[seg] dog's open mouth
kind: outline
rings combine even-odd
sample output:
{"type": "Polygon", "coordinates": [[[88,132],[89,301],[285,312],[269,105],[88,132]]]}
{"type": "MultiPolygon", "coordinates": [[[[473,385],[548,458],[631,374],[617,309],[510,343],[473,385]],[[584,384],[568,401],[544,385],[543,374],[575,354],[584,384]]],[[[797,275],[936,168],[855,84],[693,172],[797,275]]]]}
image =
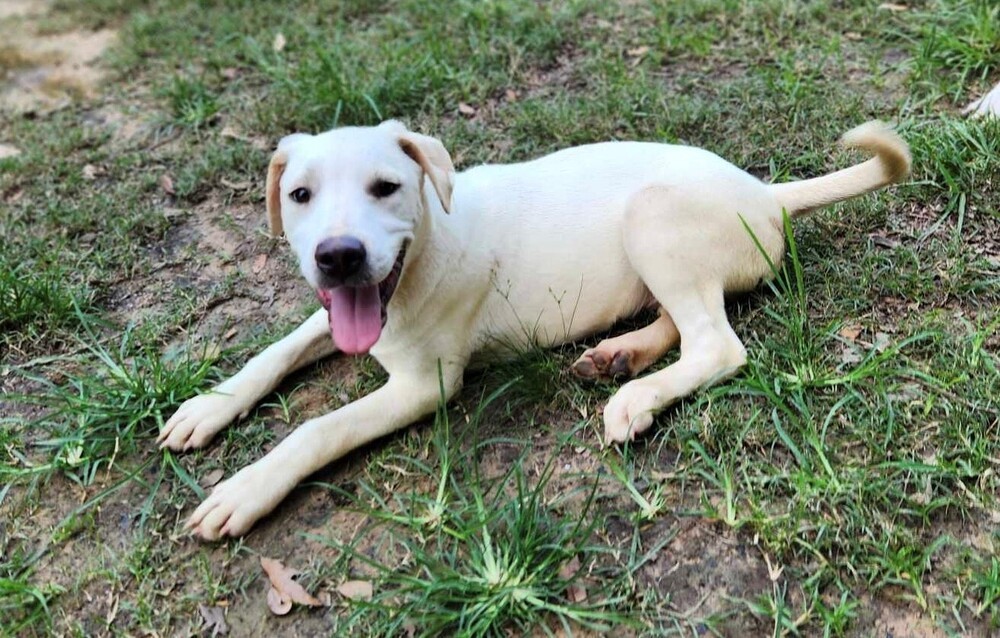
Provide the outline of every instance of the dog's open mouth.
{"type": "Polygon", "coordinates": [[[317,289],[316,293],[323,306],[327,309],[332,337],[339,350],[347,354],[364,354],[376,343],[387,320],[387,306],[397,286],[402,269],[406,251],[405,244],[400,250],[392,269],[380,283],[361,286],[340,286],[329,289],[317,289]]]}

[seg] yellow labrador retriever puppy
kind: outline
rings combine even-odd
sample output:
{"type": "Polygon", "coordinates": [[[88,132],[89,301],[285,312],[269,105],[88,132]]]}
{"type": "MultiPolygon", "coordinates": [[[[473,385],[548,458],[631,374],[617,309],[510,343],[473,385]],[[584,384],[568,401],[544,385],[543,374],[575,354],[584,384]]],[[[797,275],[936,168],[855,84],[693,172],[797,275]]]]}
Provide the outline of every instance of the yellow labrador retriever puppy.
{"type": "Polygon", "coordinates": [[[370,352],[390,374],[387,383],[376,391],[329,414],[305,422],[263,458],[217,486],[186,522],[204,539],[243,535],[308,475],[354,449],[433,413],[440,399],[439,369],[447,399],[459,392],[466,366],[527,345],[552,346],[588,336],[648,307],[659,308],[659,318],[643,329],[601,342],[573,366],[583,376],[637,374],[680,342],[680,360],[660,371],[624,384],[604,408],[605,440],[623,442],[650,427],[655,413],[699,388],[733,375],[745,363],[745,348],[729,324],[722,299],[726,293],[749,290],[772,273],[743,224],[748,224],[773,262],[783,254],[782,210],[793,215],[865,193],[900,180],[909,172],[909,147],[881,123],[867,123],[845,134],[843,143],[875,155],[863,163],[820,178],[768,185],[704,149],[655,143],[613,142],[570,148],[524,164],[480,166],[457,175],[442,143],[389,120],[376,127],[341,128],[317,135],[297,134],[282,139],[267,170],[266,201],[272,234],[284,232],[297,256],[302,274],[325,306],[288,336],[271,346],[211,392],[189,400],[170,418],[159,438],[163,447],[181,451],[206,445],[222,428],[244,415],[290,372],[336,351],[352,354],[370,352]]]}

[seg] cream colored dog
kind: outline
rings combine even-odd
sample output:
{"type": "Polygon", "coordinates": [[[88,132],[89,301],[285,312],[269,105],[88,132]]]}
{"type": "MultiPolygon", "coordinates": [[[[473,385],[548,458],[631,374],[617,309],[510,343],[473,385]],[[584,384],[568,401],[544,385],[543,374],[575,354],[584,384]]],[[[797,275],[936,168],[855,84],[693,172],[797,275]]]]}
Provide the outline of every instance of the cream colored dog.
{"type": "Polygon", "coordinates": [[[651,306],[659,309],[659,318],[646,328],[601,342],[573,365],[580,376],[635,375],[681,342],[680,360],[656,372],[624,384],[603,410],[606,442],[625,441],[650,427],[655,413],[695,390],[733,375],[745,363],[745,348],[729,324],[722,299],[726,293],[750,289],[773,274],[743,225],[749,225],[772,261],[779,262],[784,248],[782,209],[794,215],[895,183],[909,172],[907,144],[880,123],[865,124],[844,135],[844,144],[875,154],[871,160],[824,177],[769,186],[704,149],[652,143],[614,142],[571,148],[522,164],[480,166],[456,175],[449,155],[439,140],[412,132],[394,120],[375,127],[341,128],[318,135],[295,134],[282,140],[269,165],[266,199],[272,234],[286,233],[305,277],[325,307],[209,393],[186,401],[167,423],[158,440],[174,451],[204,446],[225,426],[243,416],[290,372],[338,350],[352,354],[370,352],[390,374],[387,383],[376,391],[329,414],[307,421],[264,457],[219,485],[186,522],[204,539],[241,535],[271,510],[305,477],[358,447],[433,413],[441,398],[440,369],[446,400],[458,393],[467,365],[534,345],[551,346],[583,338],[651,306]]]}

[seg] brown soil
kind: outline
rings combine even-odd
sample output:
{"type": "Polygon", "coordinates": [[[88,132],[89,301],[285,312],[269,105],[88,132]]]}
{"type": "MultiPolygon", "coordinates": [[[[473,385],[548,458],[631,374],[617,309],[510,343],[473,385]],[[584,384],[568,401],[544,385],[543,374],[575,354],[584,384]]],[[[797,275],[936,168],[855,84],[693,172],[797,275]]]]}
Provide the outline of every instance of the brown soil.
{"type": "Polygon", "coordinates": [[[97,31],[71,31],[54,34],[41,33],[34,18],[44,15],[48,4],[43,0],[5,0],[0,9],[0,38],[4,43],[0,48],[0,74],[3,78],[3,86],[0,90],[0,108],[20,112],[52,109],[80,98],[91,98],[97,94],[104,72],[99,64],[102,54],[114,41],[116,33],[108,29],[97,31]]]}

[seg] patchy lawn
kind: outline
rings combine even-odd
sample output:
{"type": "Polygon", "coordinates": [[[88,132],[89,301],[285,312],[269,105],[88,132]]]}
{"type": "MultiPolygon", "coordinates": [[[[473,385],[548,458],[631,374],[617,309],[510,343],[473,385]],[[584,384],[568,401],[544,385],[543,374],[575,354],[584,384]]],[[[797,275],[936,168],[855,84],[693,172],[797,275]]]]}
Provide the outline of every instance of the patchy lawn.
{"type": "Polygon", "coordinates": [[[1000,296],[1000,122],[961,120],[958,109],[1000,76],[1000,7],[990,0],[915,0],[904,5],[860,0],[701,0],[685,2],[345,0],[341,1],[4,0],[0,13],[0,237],[0,635],[211,635],[226,624],[231,635],[590,635],[612,625],[621,636],[708,635],[988,636],[1000,630],[1000,374],[997,357],[1000,296]],[[907,184],[814,214],[795,226],[796,253],[774,285],[730,303],[734,326],[749,348],[745,372],[662,413],[652,434],[623,449],[600,449],[600,409],[616,386],[580,382],[568,366],[592,340],[470,375],[461,399],[437,416],[324,469],[243,539],[212,545],[190,540],[179,524],[212,485],[263,454],[301,420],[333,409],[381,383],[381,370],[369,359],[334,358],[290,378],[249,417],[203,451],[181,456],[155,450],[156,431],[179,403],[237,368],[254,352],[288,330],[317,306],[282,244],[265,234],[262,193],[267,155],[280,135],[392,117],[441,138],[460,167],[528,158],[573,144],[610,139],[660,140],[704,146],[765,179],[811,176],[853,161],[833,145],[840,133],[872,117],[895,121],[912,146],[915,173],[907,184]],[[322,605],[271,615],[261,557],[284,561],[322,605]]]}

